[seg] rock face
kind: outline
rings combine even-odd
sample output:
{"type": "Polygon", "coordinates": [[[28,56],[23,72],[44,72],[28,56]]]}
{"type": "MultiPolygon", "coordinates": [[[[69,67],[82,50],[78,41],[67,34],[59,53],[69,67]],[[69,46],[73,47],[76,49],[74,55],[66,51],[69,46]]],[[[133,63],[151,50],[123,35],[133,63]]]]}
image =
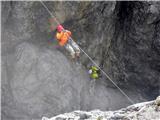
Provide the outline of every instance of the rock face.
{"type": "Polygon", "coordinates": [[[128,108],[123,108],[119,110],[115,111],[108,111],[104,112],[99,110],[94,110],[89,112],[81,111],[76,111],[69,113],[62,114],[51,118],[43,117],[42,116],[42,120],[159,120],[160,116],[160,109],[156,109],[156,107],[158,107],[155,103],[154,105],[154,101],[149,101],[151,102],[147,102],[135,104],[127,107],[128,108]]]}
{"type": "MultiPolygon", "coordinates": [[[[57,48],[56,40],[53,37],[49,31],[48,18],[50,17],[45,8],[38,2],[22,2],[12,1],[10,2],[2,2],[2,43],[2,98],[2,119],[7,120],[15,120],[19,119],[23,120],[30,119],[39,119],[43,116],[51,117],[51,116],[66,112],[70,112],[74,110],[90,110],[94,109],[109,110],[113,110],[130,105],[131,104],[109,81],[104,75],[101,80],[94,83],[91,82],[87,73],[87,67],[92,64],[87,57],[82,53],[79,62],[80,63],[72,62],[63,48],[57,48]]],[[[160,75],[160,38],[159,34],[160,30],[160,2],[73,2],[60,2],[44,2],[52,12],[56,15],[58,19],[65,27],[73,32],[73,37],[78,44],[99,64],[104,71],[108,73],[113,80],[125,91],[134,102],[146,101],[146,100],[154,98],[158,94],[160,75]]]]}
{"type": "MultiPolygon", "coordinates": [[[[83,10],[82,18],[80,16],[78,23],[76,20],[73,27],[76,29],[75,36],[77,40],[83,39],[84,43],[80,43],[87,52],[108,74],[121,86],[125,87],[134,85],[136,90],[142,91],[147,94],[145,97],[148,98],[147,96],[152,94],[152,98],[156,96],[160,93],[158,91],[160,84],[156,84],[160,82],[160,78],[159,74],[160,72],[159,68],[160,58],[160,38],[159,34],[160,30],[160,2],[99,2],[95,2],[88,5],[87,9],[83,10]]],[[[91,62],[86,59],[82,58],[87,66],[91,62]]]]}

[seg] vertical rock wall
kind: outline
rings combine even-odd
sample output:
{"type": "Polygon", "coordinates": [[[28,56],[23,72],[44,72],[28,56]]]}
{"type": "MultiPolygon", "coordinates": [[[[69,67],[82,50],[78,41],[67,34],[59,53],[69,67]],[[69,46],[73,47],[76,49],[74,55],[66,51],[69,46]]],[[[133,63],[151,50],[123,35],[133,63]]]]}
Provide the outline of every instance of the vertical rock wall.
{"type": "MultiPolygon", "coordinates": [[[[87,57],[82,53],[80,60],[83,66],[71,62],[68,57],[64,49],[56,49],[56,42],[54,38],[52,43],[48,43],[51,37],[49,31],[49,26],[47,22],[50,16],[40,3],[41,2],[15,2],[2,2],[2,59],[2,118],[6,120],[21,119],[38,119],[45,115],[49,117],[54,115],[79,109],[86,110],[98,109],[105,110],[115,109],[126,106],[131,103],[105,78],[95,83],[95,87],[91,89],[91,86],[88,75],[86,73],[86,69],[91,63],[87,57]]],[[[78,44],[95,60],[128,95],[136,102],[144,100],[143,98],[151,99],[158,94],[160,75],[160,69],[159,65],[160,61],[160,35],[159,37],[160,27],[159,20],[160,6],[159,2],[75,2],[64,2],[45,2],[49,9],[56,15],[58,19],[65,27],[73,32],[73,37],[78,44]]]]}

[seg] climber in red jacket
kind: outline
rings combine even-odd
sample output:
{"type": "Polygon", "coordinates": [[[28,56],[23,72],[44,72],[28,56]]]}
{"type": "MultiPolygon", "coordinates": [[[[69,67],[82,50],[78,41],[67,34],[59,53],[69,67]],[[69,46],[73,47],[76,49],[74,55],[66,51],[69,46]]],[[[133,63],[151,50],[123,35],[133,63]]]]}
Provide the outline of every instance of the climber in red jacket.
{"type": "Polygon", "coordinates": [[[69,30],[65,30],[62,25],[58,25],[56,29],[57,34],[56,32],[56,38],[58,41],[60,46],[64,46],[65,47],[67,51],[69,51],[72,58],[79,57],[80,53],[80,51],[79,46],[75,43],[71,37],[71,33],[72,34],[69,30]]]}

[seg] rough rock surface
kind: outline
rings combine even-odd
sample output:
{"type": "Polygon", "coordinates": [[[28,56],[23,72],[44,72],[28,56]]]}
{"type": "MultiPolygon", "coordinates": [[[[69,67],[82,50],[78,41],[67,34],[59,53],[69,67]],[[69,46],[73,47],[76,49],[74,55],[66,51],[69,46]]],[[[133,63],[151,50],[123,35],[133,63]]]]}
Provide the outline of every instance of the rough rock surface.
{"type": "MultiPolygon", "coordinates": [[[[85,40],[81,44],[85,50],[114,80],[117,84],[123,87],[132,86],[137,86],[134,88],[138,91],[143,91],[143,93],[146,93],[145,98],[150,99],[149,96],[153,98],[159,94],[160,83],[160,77],[159,73],[160,73],[160,27],[160,2],[128,2],[94,2],[88,5],[87,9],[83,10],[81,17],[81,13],[78,23],[75,19],[74,25],[72,29],[75,29],[75,38],[81,42],[81,39],[85,40]]],[[[84,60],[84,64],[87,65],[91,62],[88,59],[82,58],[84,60]]]]}
{"type": "Polygon", "coordinates": [[[115,111],[106,111],[106,112],[98,110],[93,110],[88,112],[82,111],[74,111],[70,113],[61,114],[51,118],[43,117],[42,116],[42,120],[159,120],[160,116],[160,106],[158,107],[155,103],[155,101],[149,101],[151,102],[147,102],[135,104],[119,110],[115,111]]]}
{"type": "MultiPolygon", "coordinates": [[[[7,120],[13,120],[40,119],[43,115],[49,117],[66,112],[70,112],[74,110],[90,110],[94,109],[109,110],[113,110],[127,106],[131,104],[103,75],[103,79],[98,81],[93,85],[90,81],[86,69],[91,63],[85,55],[81,53],[80,63],[71,62],[64,49],[57,48],[56,40],[52,39],[52,43],[48,42],[51,37],[49,31],[48,19],[50,16],[40,3],[41,2],[19,2],[15,1],[7,2],[2,2],[2,17],[1,21],[2,29],[2,39],[1,43],[2,47],[2,98],[2,119],[7,120]]],[[[77,2],[64,2],[45,2],[49,9],[56,15],[58,19],[65,27],[73,32],[73,37],[80,46],[93,58],[128,95],[135,102],[145,101],[154,98],[158,94],[160,75],[160,22],[160,3],[158,2],[77,2]]]]}

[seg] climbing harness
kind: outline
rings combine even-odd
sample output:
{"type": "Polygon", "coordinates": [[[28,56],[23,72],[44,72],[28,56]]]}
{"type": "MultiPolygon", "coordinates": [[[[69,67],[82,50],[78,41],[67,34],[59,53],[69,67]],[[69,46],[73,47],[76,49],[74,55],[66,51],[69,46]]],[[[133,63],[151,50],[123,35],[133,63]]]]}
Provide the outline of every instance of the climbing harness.
{"type": "MultiPolygon", "coordinates": [[[[79,48],[89,59],[102,73],[114,84],[125,97],[133,104],[134,104],[133,100],[119,87],[107,74],[107,73],[102,70],[98,65],[86,52],[79,46],[79,48]]],[[[56,18],[56,15],[55,17],[43,2],[44,1],[40,0],[41,3],[48,12],[55,20],[58,25],[60,24],[56,18]]],[[[73,40],[74,39],[70,38],[71,39],[73,40]]]]}

